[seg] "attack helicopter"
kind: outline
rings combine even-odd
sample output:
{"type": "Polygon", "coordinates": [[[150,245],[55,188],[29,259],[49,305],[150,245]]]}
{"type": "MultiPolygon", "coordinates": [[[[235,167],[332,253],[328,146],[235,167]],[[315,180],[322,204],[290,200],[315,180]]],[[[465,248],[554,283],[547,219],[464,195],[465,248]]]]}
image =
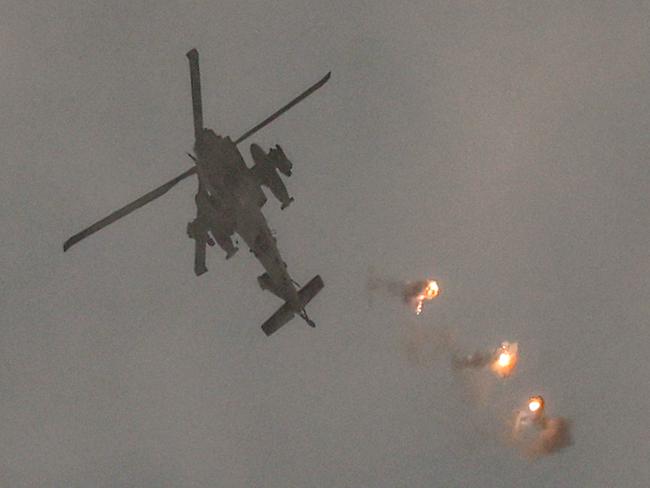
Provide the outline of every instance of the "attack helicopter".
{"type": "Polygon", "coordinates": [[[312,327],[316,327],[304,308],[325,285],[318,274],[302,288],[291,277],[279,252],[276,239],[261,210],[267,200],[261,186],[266,186],[280,202],[283,210],[293,201],[278,173],[291,177],[292,163],[279,145],[266,152],[257,144],[252,144],[250,148],[254,165],[248,168],[239,150],[238,145],[324,85],[330,79],[331,71],[294,99],[236,139],[221,136],[203,125],[203,114],[198,50],[192,49],[186,55],[189,61],[195,143],[194,154],[187,154],[194,163],[192,167],[171,180],[119,209],[69,238],[63,245],[64,252],[75,244],[163,195],[180,182],[193,175],[197,176],[198,190],[195,196],[196,218],[187,225],[187,234],[194,242],[194,273],[199,276],[206,272],[206,247],[217,244],[226,252],[226,259],[230,259],[238,250],[233,241],[233,235],[237,233],[266,270],[257,279],[259,286],[283,300],[284,304],[261,326],[268,337],[297,315],[312,327]]]}

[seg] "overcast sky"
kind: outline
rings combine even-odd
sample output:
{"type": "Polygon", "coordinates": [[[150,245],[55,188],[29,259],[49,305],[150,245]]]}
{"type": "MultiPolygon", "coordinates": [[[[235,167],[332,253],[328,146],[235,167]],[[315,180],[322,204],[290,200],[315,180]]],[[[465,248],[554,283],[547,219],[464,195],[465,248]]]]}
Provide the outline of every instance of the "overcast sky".
{"type": "Polygon", "coordinates": [[[2,1],[0,8],[0,199],[2,332],[0,342],[0,486],[15,487],[485,487],[647,487],[650,482],[650,331],[650,135],[650,4],[646,1],[275,1],[2,1]],[[319,272],[327,285],[308,308],[318,328],[294,320],[269,339],[258,327],[281,303],[256,285],[262,266],[245,250],[226,263],[220,250],[210,250],[207,275],[193,275],[193,246],[184,229],[194,215],[195,180],[185,181],[164,197],[63,253],[65,238],[188,168],[193,137],[187,51],[195,46],[200,52],[206,126],[235,138],[331,70],[330,83],[251,139],[265,147],[280,142],[295,166],[287,185],[296,202],[283,212],[271,197],[264,210],[294,279],[304,283],[319,272]],[[504,440],[511,413],[534,392],[545,396],[549,413],[572,419],[574,446],[531,463],[504,440]],[[521,353],[518,375],[503,383],[478,374],[467,383],[452,375],[440,335],[467,351],[518,340],[521,353]],[[367,294],[368,270],[391,279],[438,278],[443,292],[418,318],[396,298],[367,294]]]}

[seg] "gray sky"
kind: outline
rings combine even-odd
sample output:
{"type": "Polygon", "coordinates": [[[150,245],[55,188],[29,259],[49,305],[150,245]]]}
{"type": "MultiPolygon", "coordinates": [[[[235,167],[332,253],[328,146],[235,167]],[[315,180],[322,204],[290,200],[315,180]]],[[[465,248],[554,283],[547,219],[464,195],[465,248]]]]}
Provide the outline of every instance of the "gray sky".
{"type": "Polygon", "coordinates": [[[149,486],[380,487],[487,486],[648,487],[650,422],[649,248],[650,6],[646,1],[194,2],[3,1],[0,10],[0,156],[5,167],[0,182],[2,245],[2,339],[0,343],[0,486],[105,487],[149,486]],[[252,138],[261,145],[282,144],[295,167],[287,186],[297,201],[285,212],[271,199],[265,210],[293,276],[303,283],[319,272],[327,285],[308,310],[320,326],[313,330],[296,321],[268,340],[258,327],[280,304],[255,284],[262,267],[245,251],[226,263],[219,252],[209,253],[209,273],[196,279],[192,272],[192,246],[184,227],[193,217],[194,181],[187,181],[161,199],[63,254],[62,242],[73,233],[187,168],[193,136],[186,50],[200,50],[206,125],[236,137],[332,69],[332,79],[323,89],[252,138]],[[431,335],[447,329],[468,350],[517,339],[522,352],[519,374],[503,384],[481,378],[479,401],[451,374],[446,354],[416,364],[405,347],[416,331],[431,335]],[[532,392],[545,395],[550,413],[572,418],[575,446],[531,464],[503,441],[506,418],[532,392]],[[416,318],[396,300],[367,300],[368,267],[391,278],[438,277],[442,295],[416,318]]]}

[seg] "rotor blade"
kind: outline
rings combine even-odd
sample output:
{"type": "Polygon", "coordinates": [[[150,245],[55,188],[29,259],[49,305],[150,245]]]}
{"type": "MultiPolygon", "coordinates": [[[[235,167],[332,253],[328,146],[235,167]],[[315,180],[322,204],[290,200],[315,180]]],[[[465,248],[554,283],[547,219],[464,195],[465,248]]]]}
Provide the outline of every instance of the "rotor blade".
{"type": "Polygon", "coordinates": [[[254,127],[238,138],[235,142],[235,144],[239,144],[256,132],[267,125],[295,105],[325,84],[329,79],[332,72],[328,72],[323,78],[293,100],[254,127]]]}
{"type": "Polygon", "coordinates": [[[201,93],[200,73],[199,64],[199,55],[197,49],[193,49],[185,53],[189,60],[191,83],[191,94],[192,98],[193,114],[195,137],[196,142],[199,143],[203,128],[202,102],[201,93]]]}
{"type": "Polygon", "coordinates": [[[63,248],[64,252],[76,243],[98,231],[121,218],[129,214],[157,198],[163,195],[179,182],[195,173],[196,173],[196,165],[178,176],[134,201],[114,212],[108,216],[80,232],[69,238],[64,244],[63,248]]]}

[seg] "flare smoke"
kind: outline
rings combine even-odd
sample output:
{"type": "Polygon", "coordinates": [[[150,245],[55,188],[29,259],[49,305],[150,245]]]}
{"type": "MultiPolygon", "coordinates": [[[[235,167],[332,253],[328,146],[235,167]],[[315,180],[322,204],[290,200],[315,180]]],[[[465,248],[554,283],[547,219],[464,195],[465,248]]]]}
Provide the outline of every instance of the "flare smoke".
{"type": "Polygon", "coordinates": [[[491,371],[498,376],[504,378],[511,375],[514,371],[518,360],[518,343],[503,342],[499,347],[492,351],[478,351],[467,356],[460,356],[455,353],[452,357],[452,367],[457,370],[468,369],[480,369],[490,367],[491,371]]]}
{"type": "Polygon", "coordinates": [[[368,288],[371,292],[379,290],[383,290],[393,296],[399,297],[413,309],[418,316],[421,312],[425,301],[429,301],[438,296],[440,292],[440,288],[438,284],[435,280],[421,280],[412,282],[386,279],[370,276],[368,283],[368,288]]]}
{"type": "Polygon", "coordinates": [[[529,399],[527,407],[517,413],[513,433],[513,438],[524,454],[532,459],[551,454],[571,445],[572,441],[570,431],[571,424],[569,420],[563,417],[547,417],[545,413],[545,402],[541,396],[534,396],[529,399]]]}
{"type": "Polygon", "coordinates": [[[535,440],[528,446],[527,453],[530,457],[534,458],[551,454],[571,445],[572,441],[570,433],[570,421],[564,417],[547,418],[542,429],[535,440]]]}

